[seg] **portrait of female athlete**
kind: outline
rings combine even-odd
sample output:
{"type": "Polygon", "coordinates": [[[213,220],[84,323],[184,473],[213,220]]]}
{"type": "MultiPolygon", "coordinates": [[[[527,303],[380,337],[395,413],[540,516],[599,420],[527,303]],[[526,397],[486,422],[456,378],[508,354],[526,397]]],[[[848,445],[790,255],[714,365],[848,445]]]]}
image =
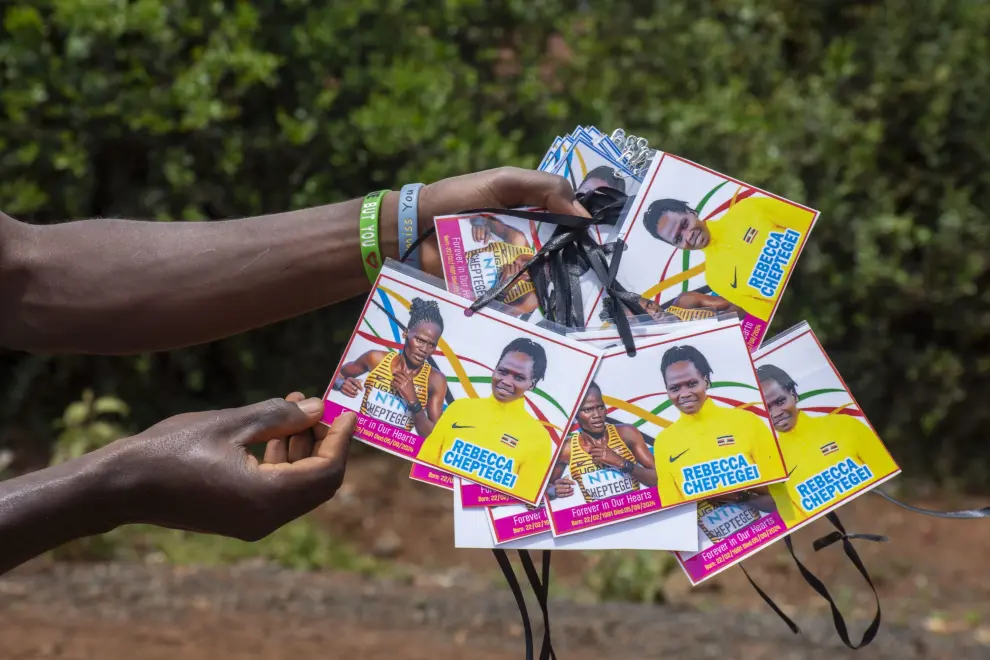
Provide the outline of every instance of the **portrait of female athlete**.
{"type": "Polygon", "coordinates": [[[570,435],[559,455],[551,477],[552,490],[550,499],[570,497],[573,493],[573,486],[577,485],[586,503],[641,489],[641,485],[656,486],[657,480],[653,457],[642,434],[633,426],[608,423],[606,419],[606,408],[600,387],[592,381],[577,414],[579,429],[570,435]],[[569,469],[569,478],[562,476],[569,469]]]}
{"type": "Polygon", "coordinates": [[[443,332],[444,324],[437,301],[414,298],[411,302],[410,316],[401,352],[372,350],[343,365],[333,388],[353,399],[363,392],[360,413],[408,431],[413,430],[422,437],[428,436],[442,413],[447,386],[445,376],[428,362],[443,332]],[[365,373],[369,374],[363,383],[357,378],[365,373]]]}
{"type": "MultiPolygon", "coordinates": [[[[483,292],[503,281],[514,277],[536,253],[523,232],[493,217],[478,216],[471,219],[473,241],[485,245],[465,253],[465,257],[472,280],[472,284],[483,292]]],[[[538,298],[529,275],[524,273],[498,300],[520,315],[531,313],[538,308],[538,298]]]]}

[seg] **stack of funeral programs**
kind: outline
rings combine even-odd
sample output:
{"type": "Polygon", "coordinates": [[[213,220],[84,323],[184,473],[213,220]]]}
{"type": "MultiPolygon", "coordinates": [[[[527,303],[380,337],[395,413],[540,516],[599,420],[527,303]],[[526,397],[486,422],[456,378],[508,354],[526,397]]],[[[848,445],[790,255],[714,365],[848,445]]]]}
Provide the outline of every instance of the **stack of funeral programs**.
{"type": "Polygon", "coordinates": [[[412,461],[412,478],[453,492],[457,548],[644,549],[673,551],[692,584],[697,584],[898,474],[899,470],[806,322],[766,341],[767,328],[818,218],[818,212],[678,156],[648,149],[643,139],[581,127],[553,142],[539,169],[566,177],[578,193],[608,187],[628,197],[618,225],[593,225],[587,230],[595,244],[624,243],[616,283],[638,296],[643,313],[628,318],[636,350],[628,351],[610,314],[628,307],[607,305],[608,292],[591,269],[578,278],[584,325],[563,328],[544,317],[534,280],[524,273],[491,304],[468,314],[471,303],[527,265],[558,227],[553,223],[491,213],[436,217],[443,280],[392,261],[384,265],[324,398],[326,424],[348,409],[357,413],[356,439],[412,461]]]}

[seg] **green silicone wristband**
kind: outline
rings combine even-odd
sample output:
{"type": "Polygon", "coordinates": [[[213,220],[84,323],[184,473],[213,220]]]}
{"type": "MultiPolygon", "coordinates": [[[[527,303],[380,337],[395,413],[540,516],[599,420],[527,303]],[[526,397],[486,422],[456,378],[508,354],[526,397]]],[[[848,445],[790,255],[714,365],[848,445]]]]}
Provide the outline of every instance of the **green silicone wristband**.
{"type": "Polygon", "coordinates": [[[379,237],[379,218],[382,201],[389,190],[381,190],[376,192],[369,193],[365,198],[361,208],[359,224],[361,256],[365,271],[370,282],[374,284],[382,265],[382,258],[379,237]]]}

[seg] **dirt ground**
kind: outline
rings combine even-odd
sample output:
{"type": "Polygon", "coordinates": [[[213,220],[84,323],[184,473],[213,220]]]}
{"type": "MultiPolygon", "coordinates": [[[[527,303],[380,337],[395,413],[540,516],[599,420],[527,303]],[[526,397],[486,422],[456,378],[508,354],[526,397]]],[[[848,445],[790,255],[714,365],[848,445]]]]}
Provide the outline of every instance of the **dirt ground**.
{"type": "MultiPolygon", "coordinates": [[[[489,552],[453,549],[449,493],[407,480],[408,463],[356,451],[343,490],[316,517],[354,545],[406,567],[407,578],[387,580],[326,571],[306,573],[253,564],[227,568],[178,568],[152,564],[29,564],[0,579],[0,658],[124,658],[192,660],[338,658],[433,660],[468,657],[482,660],[524,657],[519,615],[489,552]]],[[[753,576],[802,627],[802,636],[793,636],[750,588],[740,570],[732,570],[693,590],[679,571],[669,578],[666,589],[670,602],[662,604],[591,603],[576,601],[589,560],[580,553],[555,552],[551,611],[554,643],[559,658],[643,657],[771,659],[855,657],[837,640],[826,606],[797,573],[784,548],[774,546],[746,563],[753,576]]],[[[990,521],[942,521],[913,515],[870,495],[841,511],[849,531],[885,534],[890,544],[856,543],[881,592],[884,620],[877,640],[856,658],[990,658],[990,574],[981,569],[990,548],[990,521]]],[[[829,585],[857,637],[873,614],[872,595],[836,546],[814,554],[809,543],[830,530],[823,522],[795,537],[801,558],[829,585]]],[[[967,502],[928,497],[914,503],[945,507],[962,506],[967,502]]]]}

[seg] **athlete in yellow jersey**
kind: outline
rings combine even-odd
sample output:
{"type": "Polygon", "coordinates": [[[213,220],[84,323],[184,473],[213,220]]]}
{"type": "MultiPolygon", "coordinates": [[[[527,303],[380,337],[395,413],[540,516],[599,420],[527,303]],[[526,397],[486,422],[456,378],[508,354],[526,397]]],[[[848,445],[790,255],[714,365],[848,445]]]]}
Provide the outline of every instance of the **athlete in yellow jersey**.
{"type": "Polygon", "coordinates": [[[580,429],[570,435],[559,455],[551,477],[550,499],[565,498],[573,495],[573,486],[577,485],[586,503],[638,490],[641,485],[656,486],[654,458],[640,432],[634,426],[606,424],[606,408],[599,385],[592,382],[579,409],[577,420],[580,429]],[[563,477],[568,470],[570,478],[563,477]]]}
{"type": "Polygon", "coordinates": [[[527,338],[517,338],[504,348],[492,375],[492,395],[488,397],[457,399],[446,408],[416,457],[429,464],[473,482],[495,489],[534,504],[550,471],[554,446],[547,429],[525,409],[525,393],[533,390],[546,373],[547,361],[543,347],[527,338]]]}
{"type": "Polygon", "coordinates": [[[815,213],[774,198],[753,196],[736,202],[717,220],[701,221],[695,211],[682,201],[663,199],[652,202],[643,216],[643,227],[653,236],[680,249],[703,251],[705,256],[705,276],[708,286],[720,296],[761,320],[768,321],[811,227],[815,213]]]}
{"type": "Polygon", "coordinates": [[[785,371],[773,365],[763,365],[758,370],[758,375],[772,421],[775,426],[789,476],[788,481],[770,486],[770,492],[785,523],[791,527],[900,470],[877,435],[864,423],[847,415],[835,414],[813,417],[797,408],[798,396],[796,383],[785,371]]]}
{"type": "Polygon", "coordinates": [[[408,431],[413,430],[422,437],[429,435],[442,412],[446,390],[446,379],[440,371],[433,368],[426,362],[435,349],[443,330],[443,322],[437,302],[414,298],[411,302],[410,318],[405,332],[403,350],[397,354],[375,349],[342,366],[333,387],[349,397],[356,397],[363,392],[360,413],[408,431]],[[365,373],[369,374],[363,383],[357,378],[365,373]]]}
{"type": "MultiPolygon", "coordinates": [[[[464,253],[474,293],[479,296],[500,282],[509,279],[522,270],[535,253],[524,233],[493,217],[479,216],[472,218],[472,239],[486,246],[464,253]],[[490,242],[493,235],[501,240],[490,242]]],[[[534,286],[528,273],[524,273],[508,290],[503,293],[499,300],[521,315],[535,311],[538,307],[538,300],[534,286]]]]}
{"type": "Polygon", "coordinates": [[[672,347],[665,352],[661,361],[661,370],[669,398],[681,414],[676,421],[660,433],[654,444],[654,449],[660,499],[663,506],[701,499],[719,499],[722,494],[748,489],[786,477],[783,462],[772,432],[756,414],[746,410],[720,407],[707,397],[713,371],[704,355],[696,348],[685,345],[672,347]]]}

